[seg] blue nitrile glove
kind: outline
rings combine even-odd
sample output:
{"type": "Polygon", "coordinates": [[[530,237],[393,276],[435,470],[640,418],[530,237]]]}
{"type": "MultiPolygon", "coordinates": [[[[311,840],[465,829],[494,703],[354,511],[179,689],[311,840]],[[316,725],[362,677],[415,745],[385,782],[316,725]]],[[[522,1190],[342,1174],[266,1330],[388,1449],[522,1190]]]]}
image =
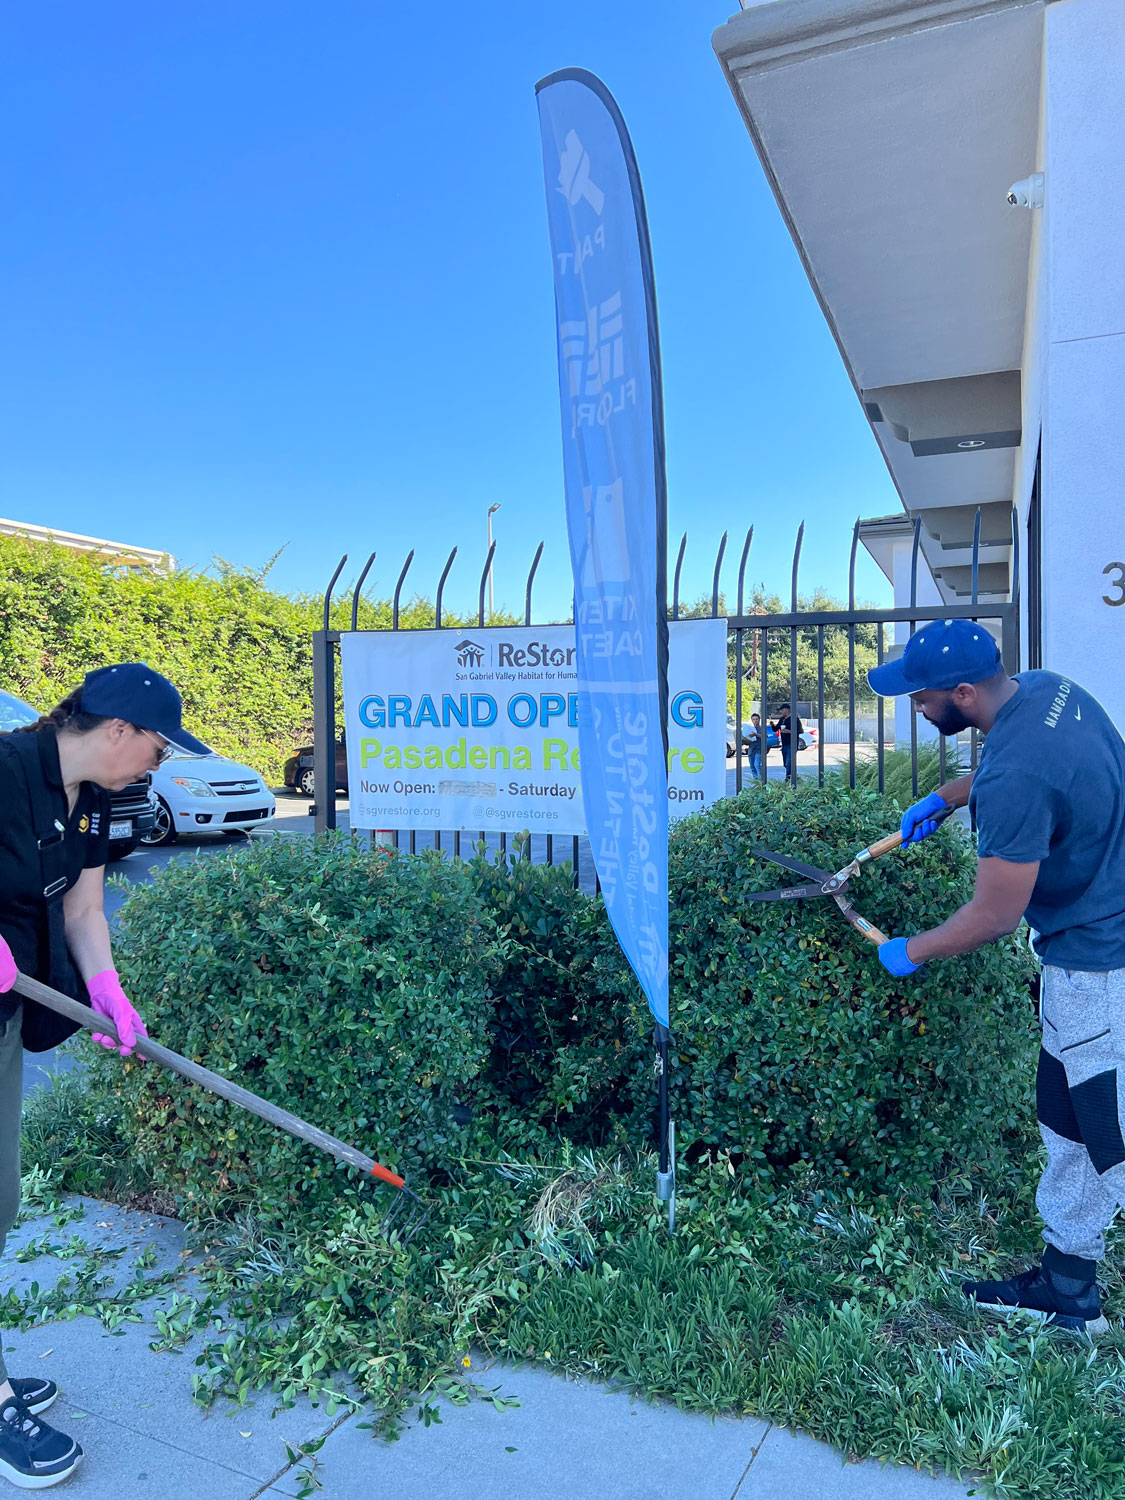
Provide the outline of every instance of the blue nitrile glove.
{"type": "Polygon", "coordinates": [[[941,820],[940,814],[949,812],[949,805],[935,792],[910,807],[904,814],[901,821],[902,840],[904,845],[920,841],[935,832],[941,820]]]}
{"type": "Polygon", "coordinates": [[[897,977],[906,977],[916,972],[921,966],[910,959],[907,952],[907,938],[894,938],[879,946],[878,955],[881,963],[888,972],[897,977]]]}

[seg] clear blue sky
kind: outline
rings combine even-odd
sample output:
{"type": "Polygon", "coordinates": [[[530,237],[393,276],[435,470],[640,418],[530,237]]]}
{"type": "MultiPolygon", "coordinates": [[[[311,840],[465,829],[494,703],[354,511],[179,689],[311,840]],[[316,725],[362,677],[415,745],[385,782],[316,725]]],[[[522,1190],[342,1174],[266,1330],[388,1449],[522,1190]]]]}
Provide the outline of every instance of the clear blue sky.
{"type": "MultiPolygon", "coordinates": [[[[729,14],[723,0],[572,0],[565,5],[494,3],[438,8],[364,0],[111,0],[10,0],[0,20],[0,119],[5,227],[0,246],[0,515],[170,550],[184,567],[206,568],[213,554],[256,567],[287,543],[271,581],[284,590],[320,590],[343,551],[351,579],[372,549],[380,554],[368,585],[388,593],[409,546],[418,549],[411,582],[431,594],[448,548],[461,547],[446,596],[455,607],[475,606],[489,504],[498,501],[496,599],[518,607],[535,543],[547,542],[537,590],[540,618],[565,610],[570,591],[563,508],[553,302],[534,82],[552,69],[577,64],[599,73],[623,107],[642,170],[653,240],[664,361],[671,545],[689,529],[685,594],[708,590],[719,534],[731,531],[723,581],[732,595],[743,534],[756,525],[749,577],[786,591],[796,521],[808,522],[801,582],[843,590],[853,518],[897,510],[899,505],[711,49],[710,34],[729,14]]],[[[885,600],[889,590],[864,553],[859,592],[885,600]]]]}

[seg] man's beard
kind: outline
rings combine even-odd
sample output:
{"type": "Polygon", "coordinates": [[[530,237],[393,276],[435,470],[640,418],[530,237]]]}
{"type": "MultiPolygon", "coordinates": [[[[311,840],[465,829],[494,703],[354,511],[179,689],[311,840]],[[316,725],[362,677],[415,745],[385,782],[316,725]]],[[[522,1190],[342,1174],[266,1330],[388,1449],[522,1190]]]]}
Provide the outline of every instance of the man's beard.
{"type": "Polygon", "coordinates": [[[929,720],[942,736],[951,736],[973,727],[970,721],[963,715],[951,699],[943,707],[940,715],[932,715],[929,720]]]}

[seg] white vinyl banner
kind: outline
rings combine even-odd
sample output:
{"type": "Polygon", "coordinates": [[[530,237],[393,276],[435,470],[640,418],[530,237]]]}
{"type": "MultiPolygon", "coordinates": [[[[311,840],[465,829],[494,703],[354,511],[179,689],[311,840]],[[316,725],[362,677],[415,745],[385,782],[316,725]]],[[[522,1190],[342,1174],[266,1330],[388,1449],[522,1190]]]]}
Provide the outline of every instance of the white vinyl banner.
{"type": "MultiPolygon", "coordinates": [[[[345,633],[341,643],[351,827],[355,828],[534,832],[569,835],[586,832],[579,768],[574,626],[345,633]]],[[[725,619],[671,623],[669,643],[669,814],[675,816],[699,810],[725,795],[727,635],[725,619]]]]}

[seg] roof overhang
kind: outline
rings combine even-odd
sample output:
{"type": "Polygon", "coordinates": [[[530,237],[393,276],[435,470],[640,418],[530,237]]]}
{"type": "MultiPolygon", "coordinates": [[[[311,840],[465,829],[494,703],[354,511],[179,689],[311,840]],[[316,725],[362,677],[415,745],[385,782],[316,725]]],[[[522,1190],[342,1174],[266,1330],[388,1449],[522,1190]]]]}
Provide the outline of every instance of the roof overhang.
{"type": "MultiPolygon", "coordinates": [[[[1021,379],[1032,215],[1007,203],[1007,188],[1037,167],[1043,0],[761,0],[716,31],[713,44],[818,300],[906,510],[924,516],[923,550],[934,574],[960,564],[936,551],[926,514],[944,507],[1011,506],[1017,450],[1021,441],[1021,379]]],[[[987,554],[990,583],[1008,550],[987,554]]],[[[944,595],[956,598],[954,583],[937,578],[944,595]]]]}
{"type": "Polygon", "coordinates": [[[48,527],[37,523],[27,523],[0,518],[0,536],[11,536],[33,541],[53,543],[74,552],[98,554],[107,566],[122,567],[134,570],[149,570],[159,573],[175,571],[175,559],[170,554],[154,549],[116,542],[48,527]]]}

